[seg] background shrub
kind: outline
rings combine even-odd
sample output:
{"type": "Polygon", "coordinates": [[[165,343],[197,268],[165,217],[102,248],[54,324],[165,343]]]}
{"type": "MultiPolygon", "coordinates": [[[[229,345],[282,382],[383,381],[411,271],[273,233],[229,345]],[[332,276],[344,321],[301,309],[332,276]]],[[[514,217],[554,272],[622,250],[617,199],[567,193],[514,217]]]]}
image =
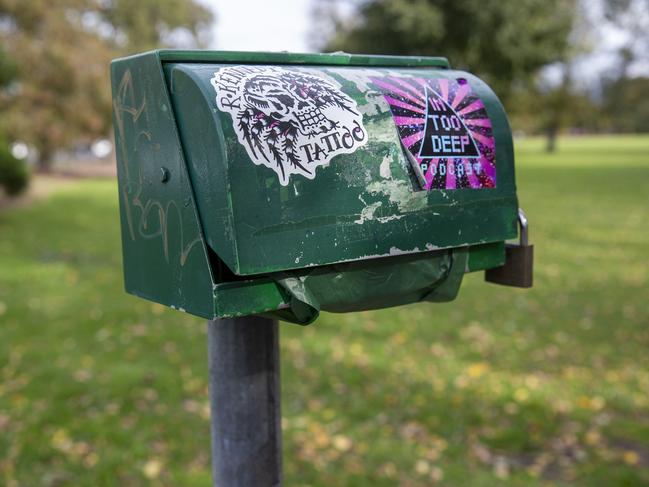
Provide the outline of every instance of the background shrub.
{"type": "Polygon", "coordinates": [[[29,172],[24,162],[15,158],[11,153],[8,147],[4,144],[0,143],[0,185],[8,195],[13,196],[22,192],[27,186],[29,178],[29,172]]]}

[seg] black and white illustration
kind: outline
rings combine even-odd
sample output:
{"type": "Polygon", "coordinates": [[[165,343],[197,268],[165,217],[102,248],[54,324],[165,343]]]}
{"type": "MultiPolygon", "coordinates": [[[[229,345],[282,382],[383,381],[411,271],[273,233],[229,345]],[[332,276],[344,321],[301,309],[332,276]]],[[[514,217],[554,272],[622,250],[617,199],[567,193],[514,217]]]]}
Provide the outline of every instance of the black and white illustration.
{"type": "Polygon", "coordinates": [[[216,104],[220,110],[231,114],[234,128],[239,140],[254,163],[268,167],[276,172],[282,185],[287,185],[292,174],[299,174],[313,180],[318,166],[326,165],[337,154],[352,153],[367,142],[367,133],[363,125],[362,114],[358,111],[356,102],[342,91],[340,85],[335,80],[302,70],[276,67],[233,66],[221,68],[215,72],[211,82],[216,91],[216,104]]]}

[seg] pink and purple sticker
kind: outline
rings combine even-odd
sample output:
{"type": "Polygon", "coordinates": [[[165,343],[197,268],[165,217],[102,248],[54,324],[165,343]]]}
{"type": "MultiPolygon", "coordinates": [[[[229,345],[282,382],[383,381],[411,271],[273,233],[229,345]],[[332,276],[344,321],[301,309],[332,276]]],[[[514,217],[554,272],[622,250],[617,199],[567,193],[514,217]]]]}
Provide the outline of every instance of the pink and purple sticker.
{"type": "Polygon", "coordinates": [[[466,189],[494,188],[496,184],[495,142],[491,123],[482,100],[473,93],[467,80],[461,78],[456,80],[442,78],[438,79],[407,77],[386,76],[372,78],[372,82],[381,92],[388,103],[402,144],[409,153],[411,161],[419,167],[425,183],[425,189],[466,189]]]}

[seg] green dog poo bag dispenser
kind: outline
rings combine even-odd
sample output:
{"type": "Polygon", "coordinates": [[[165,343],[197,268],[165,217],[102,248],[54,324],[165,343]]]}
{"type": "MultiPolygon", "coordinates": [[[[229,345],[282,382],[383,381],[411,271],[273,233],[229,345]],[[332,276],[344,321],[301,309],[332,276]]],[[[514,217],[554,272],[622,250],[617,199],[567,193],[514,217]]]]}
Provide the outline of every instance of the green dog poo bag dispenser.
{"type": "Polygon", "coordinates": [[[301,324],[311,323],[321,311],[343,312],[383,308],[421,301],[453,301],[466,272],[508,268],[506,240],[517,238],[518,211],[511,132],[502,105],[484,82],[469,73],[452,70],[444,58],[366,56],[344,54],[307,54],[161,50],[115,60],[111,69],[125,283],[127,292],[209,319],[259,314],[301,324]]]}

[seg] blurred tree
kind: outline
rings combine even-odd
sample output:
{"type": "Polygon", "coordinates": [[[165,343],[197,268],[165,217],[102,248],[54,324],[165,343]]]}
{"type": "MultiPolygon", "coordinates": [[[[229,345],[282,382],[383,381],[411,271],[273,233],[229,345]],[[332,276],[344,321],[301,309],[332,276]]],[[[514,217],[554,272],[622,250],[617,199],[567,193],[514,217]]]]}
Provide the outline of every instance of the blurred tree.
{"type": "Polygon", "coordinates": [[[538,70],[545,65],[561,60],[568,48],[568,38],[572,28],[576,0],[502,0],[495,2],[480,0],[372,0],[357,2],[353,13],[342,16],[336,14],[339,2],[332,0],[319,4],[314,15],[333,24],[324,32],[322,46],[329,50],[404,55],[442,55],[448,57],[455,68],[470,69],[485,79],[506,104],[516,91],[529,86],[538,70]]]}
{"type": "Polygon", "coordinates": [[[646,72],[647,51],[649,53],[649,0],[605,0],[605,18],[622,33],[622,41],[618,50],[619,54],[619,65],[617,70],[613,70],[603,81],[603,110],[608,116],[610,124],[610,129],[616,132],[649,132],[649,99],[647,95],[649,88],[649,78],[640,76],[634,77],[633,68],[637,62],[643,63],[646,72]]]}
{"type": "Polygon", "coordinates": [[[8,56],[1,43],[0,44],[0,88],[2,88],[9,84],[16,76],[16,65],[8,56]]]}
{"type": "Polygon", "coordinates": [[[534,112],[538,114],[538,127],[546,134],[547,140],[546,149],[549,153],[555,151],[557,138],[561,129],[568,126],[575,128],[584,122],[580,115],[582,110],[588,108],[595,109],[589,111],[591,117],[595,118],[596,107],[575,85],[576,64],[580,57],[592,51],[593,45],[592,35],[595,29],[588,12],[590,5],[587,0],[575,2],[571,29],[567,38],[567,47],[560,55],[553,67],[560,73],[558,79],[554,84],[542,75],[530,93],[535,105],[534,112]]]}
{"type": "MultiPolygon", "coordinates": [[[[2,131],[2,126],[0,126],[0,186],[8,195],[12,196],[17,194],[24,190],[27,185],[29,177],[29,173],[24,163],[14,157],[11,153],[7,142],[2,131]]],[[[15,63],[8,57],[0,43],[0,98],[4,93],[4,89],[14,80],[16,73],[15,63]]]]}
{"type": "Polygon", "coordinates": [[[587,91],[575,87],[569,74],[563,72],[557,82],[549,87],[547,83],[538,83],[525,92],[520,94],[515,101],[518,107],[511,118],[513,127],[528,132],[537,133],[542,132],[546,137],[546,151],[551,152],[556,151],[557,137],[561,130],[569,129],[577,133],[592,132],[598,132],[606,129],[609,125],[608,119],[600,106],[587,91]]]}
{"type": "Polygon", "coordinates": [[[619,78],[628,77],[630,68],[636,60],[641,59],[645,60],[649,47],[649,0],[604,0],[604,18],[622,33],[622,42],[619,48],[620,65],[618,70],[619,78]]]}
{"type": "Polygon", "coordinates": [[[29,179],[29,172],[24,162],[15,158],[10,151],[8,146],[4,140],[0,137],[0,186],[8,196],[15,196],[22,192],[27,186],[29,179]]]}
{"type": "Polygon", "coordinates": [[[76,142],[87,141],[107,134],[111,119],[110,88],[108,78],[110,60],[119,55],[156,47],[180,44],[184,46],[196,45],[205,39],[205,29],[213,20],[212,14],[193,0],[141,0],[137,1],[115,0],[0,0],[0,39],[10,56],[17,62],[18,78],[17,87],[0,99],[0,109],[6,122],[7,133],[12,139],[24,141],[38,148],[41,168],[47,171],[55,151],[76,142]]]}
{"type": "Polygon", "coordinates": [[[208,44],[211,25],[214,19],[213,14],[207,9],[194,0],[139,0],[135,2],[131,0],[94,0],[98,15],[95,19],[106,29],[109,37],[115,40],[118,45],[132,52],[148,50],[164,46],[196,47],[208,44]]]}
{"type": "Polygon", "coordinates": [[[606,83],[603,92],[603,111],[607,113],[610,125],[610,129],[616,132],[633,132],[640,133],[649,131],[649,95],[649,78],[645,77],[623,77],[606,83]]]}

